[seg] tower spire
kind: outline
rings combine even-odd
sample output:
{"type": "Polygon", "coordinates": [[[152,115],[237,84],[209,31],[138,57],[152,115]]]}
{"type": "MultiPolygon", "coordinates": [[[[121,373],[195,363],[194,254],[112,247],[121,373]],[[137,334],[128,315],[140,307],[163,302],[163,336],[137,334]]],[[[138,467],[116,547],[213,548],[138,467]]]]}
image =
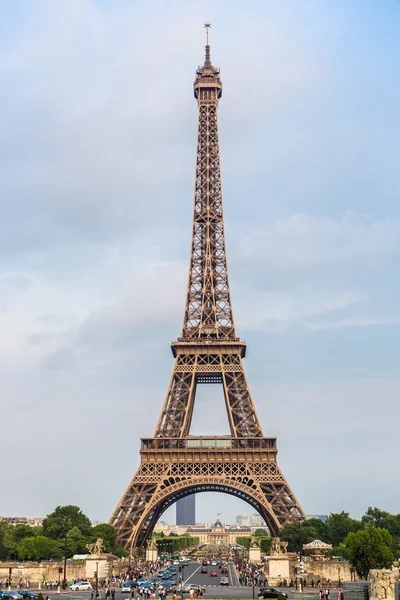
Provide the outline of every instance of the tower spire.
{"type": "Polygon", "coordinates": [[[206,29],[206,38],[205,57],[205,61],[204,66],[207,67],[211,67],[210,51],[209,38],[209,30],[211,26],[211,24],[207,22],[204,26],[206,29]]]}

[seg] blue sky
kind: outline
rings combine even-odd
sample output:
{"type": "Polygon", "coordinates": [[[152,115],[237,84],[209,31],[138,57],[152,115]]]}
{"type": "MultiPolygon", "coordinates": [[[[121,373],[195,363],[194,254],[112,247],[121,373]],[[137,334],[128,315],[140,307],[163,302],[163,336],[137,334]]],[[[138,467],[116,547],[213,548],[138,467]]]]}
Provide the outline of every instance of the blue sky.
{"type": "MultiPolygon", "coordinates": [[[[371,504],[397,513],[400,485],[392,466],[399,453],[400,337],[399,279],[400,225],[399,195],[400,79],[399,2],[279,0],[238,2],[39,0],[33,4],[10,0],[0,5],[0,291],[0,408],[12,431],[0,438],[3,486],[25,485],[25,493],[2,498],[1,513],[42,516],[57,504],[78,503],[93,519],[107,519],[138,465],[139,437],[152,435],[173,365],[168,343],[180,333],[190,245],[197,114],[191,86],[204,52],[204,22],[211,21],[212,62],[221,68],[220,139],[229,269],[237,331],[248,343],[246,369],[265,435],[278,436],[280,466],[307,514],[346,510],[357,517],[371,504]]],[[[201,390],[193,425],[194,433],[227,433],[220,390],[201,390]]],[[[215,502],[206,496],[197,499],[200,521],[216,519],[215,502]]],[[[236,500],[224,497],[223,521],[250,510],[236,500]]]]}

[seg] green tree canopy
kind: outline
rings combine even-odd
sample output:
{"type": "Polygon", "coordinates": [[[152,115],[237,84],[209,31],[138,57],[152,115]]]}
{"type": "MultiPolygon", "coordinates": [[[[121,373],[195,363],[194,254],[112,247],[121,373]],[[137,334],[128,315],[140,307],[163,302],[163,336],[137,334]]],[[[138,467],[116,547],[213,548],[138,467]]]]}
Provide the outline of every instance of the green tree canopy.
{"type": "Polygon", "coordinates": [[[62,555],[57,543],[45,536],[39,535],[40,536],[26,537],[19,542],[17,549],[19,558],[25,560],[37,560],[59,559],[62,555]]]}
{"type": "Polygon", "coordinates": [[[392,568],[394,557],[390,548],[392,541],[390,533],[385,529],[370,526],[365,529],[349,533],[345,540],[345,544],[350,563],[356,570],[361,579],[366,580],[370,569],[392,568]]]}
{"type": "Polygon", "coordinates": [[[340,513],[333,513],[329,515],[326,525],[329,541],[334,547],[338,547],[345,539],[350,532],[355,532],[362,528],[361,522],[349,517],[349,513],[343,511],[340,513]]]}
{"type": "Polygon", "coordinates": [[[266,529],[261,528],[257,528],[254,533],[254,536],[259,537],[268,537],[269,535],[266,529]]]}
{"type": "Polygon", "coordinates": [[[288,542],[288,551],[295,552],[299,552],[303,545],[308,543],[317,538],[317,531],[313,525],[313,524],[308,521],[304,521],[297,523],[287,523],[281,530],[279,535],[281,539],[288,542]]]}
{"type": "Polygon", "coordinates": [[[319,519],[315,518],[311,518],[306,521],[308,525],[313,527],[316,532],[316,538],[325,542],[328,543],[330,542],[328,528],[327,523],[319,519]]]}
{"type": "Polygon", "coordinates": [[[27,525],[21,524],[16,525],[6,525],[4,532],[4,536],[3,540],[4,544],[7,549],[8,555],[13,558],[17,558],[18,552],[18,545],[21,540],[28,537],[34,537],[42,532],[42,528],[38,527],[32,527],[27,525]]]}
{"type": "Polygon", "coordinates": [[[103,523],[105,524],[99,524],[92,528],[91,535],[91,541],[95,542],[97,538],[103,539],[105,552],[113,552],[116,544],[117,533],[113,526],[103,523]]]}
{"type": "MultiPolygon", "coordinates": [[[[82,535],[81,531],[78,527],[74,526],[67,533],[67,542],[66,553],[67,557],[71,557],[75,554],[80,554],[87,553],[86,545],[88,542],[88,538],[82,535]]],[[[64,542],[60,540],[59,546],[61,547],[64,553],[64,542]]]]}
{"type": "Polygon", "coordinates": [[[6,545],[5,540],[6,534],[8,527],[9,527],[7,523],[1,522],[0,525],[0,560],[6,559],[8,557],[9,551],[8,547],[6,545]]]}
{"type": "Polygon", "coordinates": [[[43,522],[43,534],[48,537],[55,540],[62,540],[73,527],[77,527],[83,536],[89,536],[91,532],[91,523],[88,517],[83,513],[79,507],[72,505],[65,506],[58,506],[53,512],[46,516],[43,522]]]}

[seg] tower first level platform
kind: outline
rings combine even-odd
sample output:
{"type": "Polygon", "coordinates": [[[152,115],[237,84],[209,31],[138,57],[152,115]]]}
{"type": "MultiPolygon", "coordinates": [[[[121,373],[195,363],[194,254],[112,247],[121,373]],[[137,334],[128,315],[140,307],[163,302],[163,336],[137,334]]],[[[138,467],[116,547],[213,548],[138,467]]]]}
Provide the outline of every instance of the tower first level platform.
{"type": "Polygon", "coordinates": [[[233,495],[249,503],[264,519],[271,533],[276,535],[286,522],[304,518],[303,512],[278,466],[276,459],[277,451],[276,438],[252,437],[237,438],[229,436],[188,436],[183,438],[142,438],[141,443],[141,464],[110,521],[119,530],[119,540],[128,549],[143,546],[150,536],[156,522],[167,508],[181,498],[193,493],[206,492],[220,492],[233,495]]]}

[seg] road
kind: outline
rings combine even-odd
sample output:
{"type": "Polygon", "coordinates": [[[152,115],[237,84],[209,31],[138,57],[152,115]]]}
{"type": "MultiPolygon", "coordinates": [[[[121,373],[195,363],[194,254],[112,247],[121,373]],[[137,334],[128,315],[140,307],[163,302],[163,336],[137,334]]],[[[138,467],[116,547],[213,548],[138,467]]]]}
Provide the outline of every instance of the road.
{"type": "MultiPolygon", "coordinates": [[[[216,598],[226,599],[231,598],[253,598],[253,588],[240,586],[236,574],[233,563],[229,563],[228,567],[229,571],[228,576],[230,586],[221,586],[220,583],[221,576],[218,567],[207,566],[208,574],[201,574],[200,572],[202,565],[197,562],[191,562],[188,566],[184,568],[183,579],[184,584],[196,584],[205,588],[204,600],[216,598]],[[219,575],[216,577],[211,577],[210,572],[215,569],[219,575]]],[[[43,595],[45,599],[47,595],[52,600],[60,599],[60,596],[66,596],[68,600],[79,599],[90,600],[91,596],[90,592],[70,592],[59,594],[44,590],[43,595]]],[[[116,588],[116,598],[121,599],[130,600],[130,594],[126,593],[122,594],[120,588],[116,588]]],[[[309,593],[305,593],[303,598],[313,598],[317,599],[318,596],[315,590],[309,593]]],[[[302,597],[289,590],[285,589],[289,598],[293,598],[302,597]]],[[[258,587],[254,589],[255,598],[257,598],[258,587]]],[[[101,590],[101,594],[102,600],[104,600],[104,590],[101,590]]],[[[189,600],[189,594],[184,595],[185,600],[189,600]]],[[[331,598],[336,598],[338,595],[331,595],[331,598]]],[[[135,594],[136,599],[139,596],[135,594]]]]}

